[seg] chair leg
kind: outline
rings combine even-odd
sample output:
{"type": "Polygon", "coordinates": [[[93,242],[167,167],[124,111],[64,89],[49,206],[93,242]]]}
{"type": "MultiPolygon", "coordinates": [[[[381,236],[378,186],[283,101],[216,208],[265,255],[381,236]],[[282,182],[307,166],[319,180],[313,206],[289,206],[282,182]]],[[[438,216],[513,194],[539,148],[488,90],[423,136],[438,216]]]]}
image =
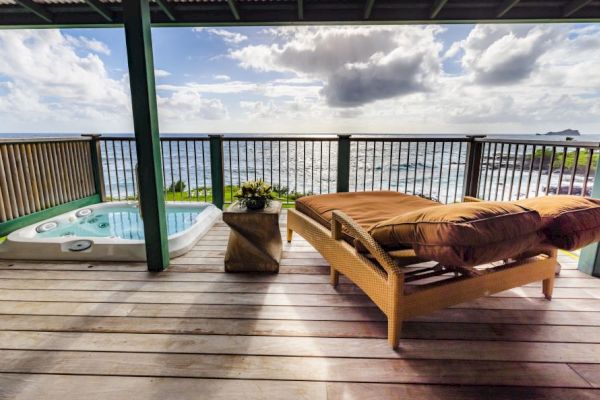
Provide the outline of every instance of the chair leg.
{"type": "Polygon", "coordinates": [[[551,300],[554,286],[554,281],[555,279],[553,275],[552,277],[547,279],[543,280],[542,287],[543,285],[543,293],[546,299],[551,300]]]}
{"type": "Polygon", "coordinates": [[[393,349],[397,349],[399,345],[400,336],[402,327],[402,319],[397,316],[388,317],[388,342],[393,349]]]}
{"type": "Polygon", "coordinates": [[[290,243],[291,243],[293,235],[293,230],[292,230],[288,228],[287,229],[287,242],[290,243]]]}
{"type": "Polygon", "coordinates": [[[330,282],[333,287],[337,286],[339,282],[339,272],[332,267],[330,267],[330,282]]]}

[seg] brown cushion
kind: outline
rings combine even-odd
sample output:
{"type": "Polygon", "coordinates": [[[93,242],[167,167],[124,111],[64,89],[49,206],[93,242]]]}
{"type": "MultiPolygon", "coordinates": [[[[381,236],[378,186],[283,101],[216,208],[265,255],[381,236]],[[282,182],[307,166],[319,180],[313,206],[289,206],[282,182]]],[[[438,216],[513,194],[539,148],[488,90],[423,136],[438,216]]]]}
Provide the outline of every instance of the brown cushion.
{"type": "MultiPolygon", "coordinates": [[[[439,206],[440,204],[434,201],[419,197],[390,191],[373,191],[369,192],[359,192],[337,193],[302,197],[295,202],[297,210],[307,215],[329,229],[331,228],[332,212],[337,209],[348,215],[360,225],[366,229],[377,223],[393,217],[399,214],[408,212],[431,206],[439,206]]],[[[344,239],[352,244],[354,239],[345,232],[344,239]]]]}
{"type": "Polygon", "coordinates": [[[547,241],[554,246],[567,250],[574,250],[595,242],[600,241],[600,200],[568,195],[557,195],[519,200],[515,203],[537,211],[542,218],[543,232],[547,241]]]}
{"type": "Polygon", "coordinates": [[[478,202],[474,203],[460,203],[427,208],[397,216],[373,226],[368,230],[374,239],[386,249],[400,243],[412,246],[419,257],[436,261],[448,266],[473,266],[514,257],[533,247],[537,247],[542,239],[540,232],[541,220],[537,212],[515,204],[504,202],[478,202]]]}

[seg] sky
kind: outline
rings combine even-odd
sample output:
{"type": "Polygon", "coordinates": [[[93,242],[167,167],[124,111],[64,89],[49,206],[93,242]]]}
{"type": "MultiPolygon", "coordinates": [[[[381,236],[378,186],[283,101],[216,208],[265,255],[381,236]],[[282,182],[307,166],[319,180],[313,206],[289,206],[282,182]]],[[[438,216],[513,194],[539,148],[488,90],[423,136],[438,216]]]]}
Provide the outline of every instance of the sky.
{"type": "MultiPolygon", "coordinates": [[[[156,28],[152,29],[160,131],[164,133],[457,133],[466,134],[531,133],[573,129],[592,134],[600,134],[600,24],[575,24],[519,25],[475,25],[187,28],[156,28]]],[[[124,33],[121,28],[99,29],[37,30],[0,30],[0,133],[125,133],[133,131],[124,33]]]]}

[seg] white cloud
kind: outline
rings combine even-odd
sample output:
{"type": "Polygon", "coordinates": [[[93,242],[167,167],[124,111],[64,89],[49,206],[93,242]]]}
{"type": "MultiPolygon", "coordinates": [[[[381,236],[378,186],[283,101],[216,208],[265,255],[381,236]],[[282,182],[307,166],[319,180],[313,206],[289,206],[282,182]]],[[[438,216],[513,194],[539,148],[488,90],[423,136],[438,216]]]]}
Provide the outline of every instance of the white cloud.
{"type": "Polygon", "coordinates": [[[34,126],[43,131],[50,129],[71,131],[75,129],[104,130],[119,125],[120,129],[131,125],[129,114],[130,105],[127,82],[122,79],[111,78],[98,54],[89,53],[84,56],[78,55],[76,49],[84,45],[99,48],[93,40],[89,41],[64,35],[59,30],[10,30],[0,32],[0,75],[7,77],[8,85],[5,85],[4,94],[0,96],[0,117],[5,127],[9,126],[13,129],[31,130],[34,126]]]}
{"type": "Polygon", "coordinates": [[[167,126],[173,122],[180,121],[184,121],[189,124],[203,120],[215,120],[227,118],[227,110],[221,101],[217,99],[206,99],[198,93],[192,90],[178,90],[165,97],[159,96],[158,101],[159,116],[163,124],[167,126]]]}
{"type": "Polygon", "coordinates": [[[221,81],[227,81],[231,80],[231,77],[227,75],[223,74],[218,74],[220,75],[215,75],[214,74],[213,79],[221,81]]]}
{"type": "Polygon", "coordinates": [[[247,36],[239,33],[230,31],[225,29],[215,28],[203,28],[199,27],[197,28],[193,28],[193,32],[201,32],[205,31],[212,35],[219,37],[227,43],[232,44],[239,44],[249,39],[247,36]]]}
{"type": "Polygon", "coordinates": [[[67,41],[73,45],[80,48],[84,48],[94,52],[106,55],[110,55],[111,52],[109,47],[105,43],[95,39],[82,36],[77,37],[69,35],[64,35],[67,41]]]}
{"type": "Polygon", "coordinates": [[[264,45],[252,45],[230,52],[230,57],[239,61],[242,67],[259,71],[290,72],[300,77],[325,81],[322,92],[330,106],[351,107],[359,106],[375,101],[399,96],[415,92],[428,90],[440,72],[442,43],[436,37],[443,30],[437,27],[404,27],[400,29],[392,27],[323,27],[319,28],[295,28],[281,31],[282,44],[264,45]]]}
{"type": "MultiPolygon", "coordinates": [[[[462,66],[472,74],[475,81],[484,85],[503,85],[517,83],[530,77],[533,72],[539,67],[539,58],[553,47],[562,44],[566,38],[565,32],[556,26],[521,26],[517,27],[509,25],[477,25],[461,44],[464,54],[462,58],[462,66]]],[[[457,50],[451,48],[450,53],[457,50]]]]}
{"type": "Polygon", "coordinates": [[[170,72],[165,70],[159,69],[155,69],[154,74],[155,72],[155,77],[156,77],[160,78],[170,76],[171,74],[170,72]]]}

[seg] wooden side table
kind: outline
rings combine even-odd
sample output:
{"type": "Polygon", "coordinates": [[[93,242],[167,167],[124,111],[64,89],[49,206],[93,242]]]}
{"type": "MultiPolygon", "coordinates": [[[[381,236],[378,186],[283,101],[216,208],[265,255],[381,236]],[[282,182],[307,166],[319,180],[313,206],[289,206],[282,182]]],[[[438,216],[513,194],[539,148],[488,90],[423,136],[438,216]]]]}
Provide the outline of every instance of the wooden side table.
{"type": "Polygon", "coordinates": [[[240,208],[236,201],[223,212],[223,220],[231,229],[224,262],[226,272],[265,272],[278,273],[282,252],[282,241],[279,226],[279,218],[282,206],[280,202],[272,201],[269,207],[262,210],[252,211],[245,208],[240,208]]]}

